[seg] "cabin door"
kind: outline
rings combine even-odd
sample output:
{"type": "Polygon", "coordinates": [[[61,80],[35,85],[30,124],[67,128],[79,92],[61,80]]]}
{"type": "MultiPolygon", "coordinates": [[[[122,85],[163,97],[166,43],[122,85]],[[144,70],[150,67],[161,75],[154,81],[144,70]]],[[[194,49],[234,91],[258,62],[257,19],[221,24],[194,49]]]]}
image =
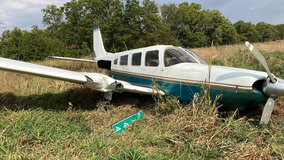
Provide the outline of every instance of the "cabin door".
{"type": "Polygon", "coordinates": [[[161,77],[161,68],[162,64],[160,63],[159,56],[159,51],[157,50],[150,50],[143,54],[144,59],[143,57],[141,68],[141,76],[145,77],[144,78],[143,83],[145,85],[152,85],[154,79],[155,80],[159,80],[159,77],[161,77]]]}
{"type": "Polygon", "coordinates": [[[194,63],[184,63],[180,70],[182,81],[183,81],[181,84],[181,99],[184,101],[189,102],[192,100],[193,100],[195,94],[198,93],[203,92],[203,90],[201,86],[202,82],[200,81],[201,79],[201,75],[203,71],[205,66],[194,63]]]}

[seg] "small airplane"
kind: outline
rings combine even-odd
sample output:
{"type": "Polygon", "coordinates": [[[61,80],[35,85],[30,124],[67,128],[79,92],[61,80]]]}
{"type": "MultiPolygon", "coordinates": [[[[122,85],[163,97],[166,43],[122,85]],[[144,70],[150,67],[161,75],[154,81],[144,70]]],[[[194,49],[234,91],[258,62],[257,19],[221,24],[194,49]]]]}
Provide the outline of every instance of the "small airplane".
{"type": "Polygon", "coordinates": [[[195,94],[204,92],[204,86],[210,86],[210,97],[214,98],[221,94],[223,96],[217,101],[222,105],[219,109],[226,110],[253,110],[265,105],[260,123],[267,124],[272,113],[276,98],[284,95],[284,80],[276,77],[271,73],[263,56],[248,42],[244,43],[263,65],[267,72],[263,72],[238,68],[219,66],[211,66],[197,54],[187,49],[170,45],[158,45],[115,53],[110,53],[105,50],[101,34],[100,26],[93,27],[94,60],[85,60],[72,58],[58,57],[51,57],[53,58],[79,61],[96,62],[98,67],[109,70],[109,76],[99,73],[82,73],[13,60],[4,58],[0,58],[0,70],[8,71],[61,80],[80,84],[97,91],[104,92],[104,99],[111,100],[114,91],[121,91],[148,95],[157,94],[164,95],[168,94],[176,96],[181,102],[189,102],[193,100],[195,94]],[[162,88],[158,90],[152,90],[154,80],[162,88]]]}

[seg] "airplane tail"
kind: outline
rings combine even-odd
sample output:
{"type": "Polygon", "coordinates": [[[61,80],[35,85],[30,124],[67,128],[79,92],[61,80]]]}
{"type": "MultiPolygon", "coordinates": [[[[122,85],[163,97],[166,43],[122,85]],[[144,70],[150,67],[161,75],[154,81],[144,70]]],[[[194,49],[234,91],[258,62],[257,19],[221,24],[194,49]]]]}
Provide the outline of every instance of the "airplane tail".
{"type": "Polygon", "coordinates": [[[94,54],[94,58],[102,57],[103,56],[107,55],[107,53],[104,47],[101,33],[100,28],[99,26],[95,26],[93,29],[93,42],[94,54]]]}

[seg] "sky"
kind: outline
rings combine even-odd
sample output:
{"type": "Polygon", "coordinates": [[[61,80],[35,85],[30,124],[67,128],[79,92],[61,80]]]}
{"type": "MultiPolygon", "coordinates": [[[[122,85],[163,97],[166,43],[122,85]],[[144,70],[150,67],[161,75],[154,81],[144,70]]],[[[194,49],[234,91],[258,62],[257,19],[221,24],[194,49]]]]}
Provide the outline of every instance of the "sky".
{"type": "MultiPolygon", "coordinates": [[[[275,25],[280,24],[284,24],[284,0],[193,0],[189,1],[183,0],[153,0],[159,5],[174,3],[178,4],[184,2],[192,3],[192,2],[201,4],[203,9],[217,9],[227,18],[233,23],[243,19],[246,22],[252,22],[254,25],[261,21],[275,25]]],[[[42,25],[42,21],[43,15],[41,9],[45,8],[49,5],[54,4],[58,7],[72,0],[0,0],[0,37],[4,30],[10,29],[11,30],[15,27],[22,29],[30,30],[33,25],[37,25],[40,29],[45,27],[42,25]]]]}

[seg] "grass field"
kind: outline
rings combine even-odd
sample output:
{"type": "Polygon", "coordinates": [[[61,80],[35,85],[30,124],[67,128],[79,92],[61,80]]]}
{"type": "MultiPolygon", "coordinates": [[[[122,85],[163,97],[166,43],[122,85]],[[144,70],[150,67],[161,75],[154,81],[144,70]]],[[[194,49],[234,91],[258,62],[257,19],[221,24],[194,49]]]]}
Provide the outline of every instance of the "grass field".
{"type": "MultiPolygon", "coordinates": [[[[272,119],[268,125],[258,125],[262,109],[249,113],[229,112],[225,118],[218,116],[217,111],[209,107],[207,97],[197,97],[191,104],[181,104],[174,97],[170,97],[154,106],[154,101],[151,96],[143,96],[126,93],[115,93],[110,105],[103,107],[99,105],[102,94],[88,89],[83,86],[66,82],[0,71],[0,159],[284,159],[284,113],[283,100],[279,99],[273,112],[272,119]],[[111,132],[110,125],[119,120],[140,110],[144,111],[144,118],[129,126],[127,130],[117,135],[111,132]]],[[[263,70],[260,64],[243,45],[221,46],[213,47],[213,64],[260,70],[263,70]]],[[[260,50],[266,58],[272,73],[283,78],[284,44],[283,40],[269,43],[253,44],[256,48],[260,50]]],[[[47,60],[35,63],[72,70],[85,72],[104,72],[90,63],[47,60]]],[[[193,50],[208,60],[212,48],[198,48],[193,50]]]]}

